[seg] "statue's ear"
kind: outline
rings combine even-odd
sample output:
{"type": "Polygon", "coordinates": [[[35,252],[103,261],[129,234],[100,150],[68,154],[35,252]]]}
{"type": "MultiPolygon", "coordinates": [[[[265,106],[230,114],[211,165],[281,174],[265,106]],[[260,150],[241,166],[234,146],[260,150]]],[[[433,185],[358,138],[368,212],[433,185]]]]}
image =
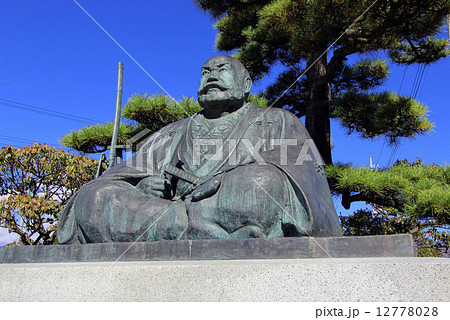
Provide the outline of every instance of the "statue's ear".
{"type": "Polygon", "coordinates": [[[246,77],[245,79],[244,86],[244,91],[245,93],[249,93],[252,86],[252,81],[250,77],[246,77]]]}

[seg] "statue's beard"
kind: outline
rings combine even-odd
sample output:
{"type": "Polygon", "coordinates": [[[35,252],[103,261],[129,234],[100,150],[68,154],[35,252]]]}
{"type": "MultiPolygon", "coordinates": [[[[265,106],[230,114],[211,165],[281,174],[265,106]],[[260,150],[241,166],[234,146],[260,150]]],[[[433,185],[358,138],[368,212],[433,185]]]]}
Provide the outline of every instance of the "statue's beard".
{"type": "Polygon", "coordinates": [[[227,109],[238,104],[242,105],[245,99],[245,94],[241,90],[237,90],[233,88],[223,92],[220,94],[213,94],[203,93],[203,94],[199,92],[198,97],[198,101],[201,107],[206,110],[217,111],[223,111],[221,112],[227,111],[227,109]]]}

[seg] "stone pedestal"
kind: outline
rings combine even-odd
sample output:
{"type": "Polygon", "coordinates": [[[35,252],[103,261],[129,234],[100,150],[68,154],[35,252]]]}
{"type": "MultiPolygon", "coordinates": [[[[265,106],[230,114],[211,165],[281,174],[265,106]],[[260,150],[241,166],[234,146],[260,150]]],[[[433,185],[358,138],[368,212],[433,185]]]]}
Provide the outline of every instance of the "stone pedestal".
{"type": "Polygon", "coordinates": [[[450,301],[450,259],[440,258],[412,258],[355,258],[299,259],[181,261],[112,262],[24,264],[0,264],[0,301],[318,301],[450,301]]]}
{"type": "Polygon", "coordinates": [[[450,300],[450,290],[447,284],[450,279],[450,259],[438,258],[417,258],[412,237],[408,235],[320,238],[292,238],[172,241],[51,246],[37,246],[0,248],[0,301],[441,301],[450,300]]]}
{"type": "Polygon", "coordinates": [[[400,234],[398,235],[351,237],[326,237],[322,238],[304,237],[257,239],[232,239],[188,240],[127,243],[123,242],[76,245],[33,246],[0,248],[0,263],[83,262],[126,261],[168,261],[191,260],[227,260],[250,259],[287,259],[310,258],[342,258],[365,257],[416,257],[416,253],[412,235],[400,234]]]}

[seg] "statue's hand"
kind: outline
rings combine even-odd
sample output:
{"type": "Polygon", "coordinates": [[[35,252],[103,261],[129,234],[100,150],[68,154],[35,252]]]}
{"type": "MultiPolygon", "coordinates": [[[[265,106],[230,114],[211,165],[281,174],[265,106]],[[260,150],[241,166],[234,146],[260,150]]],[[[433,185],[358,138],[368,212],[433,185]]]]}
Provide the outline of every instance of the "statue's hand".
{"type": "Polygon", "coordinates": [[[221,184],[221,178],[219,175],[208,180],[204,183],[197,187],[192,193],[192,200],[194,201],[198,201],[211,196],[215,194],[218,190],[221,184]]]}
{"type": "Polygon", "coordinates": [[[150,176],[145,178],[138,183],[137,188],[147,194],[150,194],[161,198],[170,199],[174,196],[173,188],[171,182],[167,178],[156,176],[150,176]]]}

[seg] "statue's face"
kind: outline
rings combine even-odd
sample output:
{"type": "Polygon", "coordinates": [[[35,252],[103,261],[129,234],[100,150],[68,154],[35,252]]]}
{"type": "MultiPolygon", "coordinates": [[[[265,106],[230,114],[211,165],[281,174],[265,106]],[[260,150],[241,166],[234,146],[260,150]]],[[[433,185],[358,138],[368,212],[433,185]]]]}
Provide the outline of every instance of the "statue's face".
{"type": "Polygon", "coordinates": [[[232,58],[225,56],[217,56],[208,60],[202,68],[202,75],[200,81],[200,86],[198,90],[198,102],[204,107],[212,106],[231,100],[240,100],[244,99],[245,93],[245,80],[243,74],[243,68],[232,58]]]}

